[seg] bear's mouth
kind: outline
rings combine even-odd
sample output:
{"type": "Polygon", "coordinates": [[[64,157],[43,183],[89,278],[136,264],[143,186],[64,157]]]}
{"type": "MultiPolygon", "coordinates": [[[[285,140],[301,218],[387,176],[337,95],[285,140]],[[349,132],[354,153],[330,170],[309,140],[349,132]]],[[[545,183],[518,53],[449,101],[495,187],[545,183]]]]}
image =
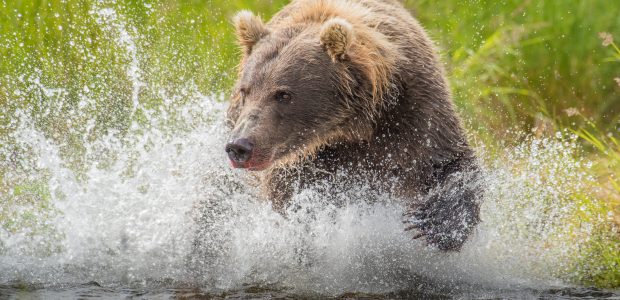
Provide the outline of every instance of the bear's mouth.
{"type": "Polygon", "coordinates": [[[266,159],[264,160],[250,159],[250,160],[243,162],[237,162],[233,160],[230,160],[231,164],[233,168],[246,169],[250,171],[261,171],[266,169],[270,167],[271,165],[271,161],[266,159]]]}
{"type": "Polygon", "coordinates": [[[231,159],[229,160],[233,168],[244,169],[251,171],[260,171],[264,170],[268,168],[272,165],[273,159],[269,159],[269,155],[262,155],[262,152],[254,151],[247,160],[231,159]]]}

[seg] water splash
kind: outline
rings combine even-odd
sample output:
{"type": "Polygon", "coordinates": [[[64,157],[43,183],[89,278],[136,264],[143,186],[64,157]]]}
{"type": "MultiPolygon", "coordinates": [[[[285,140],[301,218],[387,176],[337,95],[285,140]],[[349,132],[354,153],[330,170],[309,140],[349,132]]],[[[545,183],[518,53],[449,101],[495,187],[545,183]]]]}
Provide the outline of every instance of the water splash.
{"type": "MultiPolygon", "coordinates": [[[[570,192],[562,189],[571,186],[578,190],[583,179],[577,168],[581,162],[570,161],[571,150],[560,141],[536,139],[512,152],[518,163],[528,160],[532,169],[521,170],[518,177],[508,169],[515,166],[497,163],[489,172],[485,202],[482,207],[482,224],[460,253],[444,253],[429,248],[421,241],[413,241],[403,230],[402,217],[403,207],[381,195],[375,195],[383,200],[377,203],[359,202],[360,196],[372,194],[362,186],[340,196],[344,206],[330,205],[314,190],[305,190],[295,197],[294,204],[285,217],[273,211],[269,205],[255,197],[256,191],[243,182],[244,174],[233,171],[228,167],[221,147],[225,134],[220,120],[171,137],[158,129],[147,131],[141,136],[133,136],[129,142],[107,136],[91,144],[97,149],[100,142],[117,155],[114,163],[102,169],[96,164],[92,164],[82,179],[65,165],[56,145],[27,124],[13,136],[39,152],[34,154],[37,169],[46,171],[52,206],[57,213],[49,223],[59,235],[38,237],[59,245],[52,255],[44,248],[36,252],[38,238],[21,246],[24,237],[19,234],[3,232],[4,252],[0,258],[0,282],[20,281],[51,284],[78,283],[92,281],[107,284],[165,280],[206,285],[223,289],[235,289],[247,283],[276,285],[303,291],[319,291],[334,295],[346,291],[385,292],[410,288],[420,276],[438,282],[466,282],[500,287],[513,286],[544,287],[563,284],[558,274],[566,270],[579,246],[568,244],[563,235],[573,232],[566,220],[571,214],[571,204],[560,201],[570,192]],[[549,168],[546,179],[531,177],[536,168],[549,168]],[[200,235],[200,231],[209,221],[214,231],[200,235]],[[196,223],[204,214],[211,215],[208,222],[196,223]],[[201,263],[205,268],[194,268],[201,263]]],[[[224,106],[217,103],[209,113],[222,116],[224,106]]]]}
{"type": "Polygon", "coordinates": [[[95,4],[95,8],[89,12],[96,16],[97,23],[107,30],[109,34],[116,37],[117,44],[125,50],[126,55],[130,58],[130,62],[126,72],[128,78],[132,84],[131,96],[132,106],[132,112],[136,112],[140,104],[139,97],[140,90],[146,85],[141,79],[142,77],[138,52],[137,45],[134,37],[137,36],[137,30],[133,27],[127,25],[118,15],[115,9],[109,6],[112,4],[105,5],[101,2],[95,4]],[[97,6],[106,6],[102,8],[97,6]]]}

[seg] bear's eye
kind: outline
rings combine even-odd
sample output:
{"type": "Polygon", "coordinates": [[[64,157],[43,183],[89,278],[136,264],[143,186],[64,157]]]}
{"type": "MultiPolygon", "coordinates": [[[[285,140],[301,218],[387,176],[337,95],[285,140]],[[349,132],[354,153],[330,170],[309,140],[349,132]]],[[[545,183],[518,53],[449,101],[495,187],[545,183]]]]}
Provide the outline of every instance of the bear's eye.
{"type": "Polygon", "coordinates": [[[292,95],[288,92],[284,91],[278,91],[275,95],[275,100],[279,102],[288,102],[292,99],[292,95]]]}

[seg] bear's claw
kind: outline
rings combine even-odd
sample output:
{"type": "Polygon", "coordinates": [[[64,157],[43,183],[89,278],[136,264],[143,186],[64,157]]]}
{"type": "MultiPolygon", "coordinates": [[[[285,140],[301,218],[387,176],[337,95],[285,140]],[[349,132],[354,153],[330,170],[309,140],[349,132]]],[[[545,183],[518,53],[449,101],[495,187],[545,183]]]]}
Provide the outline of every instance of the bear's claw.
{"type": "Polygon", "coordinates": [[[458,180],[450,182],[448,182],[442,187],[430,192],[423,204],[414,207],[405,214],[406,220],[403,222],[407,224],[406,231],[415,231],[412,239],[418,239],[424,236],[427,243],[442,250],[450,250],[459,251],[473,230],[474,226],[479,222],[479,205],[477,202],[478,195],[475,187],[470,185],[466,185],[458,180]]]}

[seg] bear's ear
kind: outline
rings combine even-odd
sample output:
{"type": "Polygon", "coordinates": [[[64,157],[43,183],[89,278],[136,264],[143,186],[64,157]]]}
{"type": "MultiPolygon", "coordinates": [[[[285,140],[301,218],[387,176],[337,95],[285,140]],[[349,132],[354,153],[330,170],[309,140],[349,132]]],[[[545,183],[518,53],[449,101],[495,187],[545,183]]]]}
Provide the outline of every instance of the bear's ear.
{"type": "Polygon", "coordinates": [[[237,38],[239,43],[242,47],[246,55],[250,54],[254,45],[260,41],[265,36],[270,33],[269,32],[262,20],[251,12],[246,10],[244,10],[239,12],[234,16],[233,21],[236,31],[237,38]]]}
{"type": "Polygon", "coordinates": [[[353,26],[347,21],[341,18],[334,18],[327,21],[323,26],[321,30],[320,37],[321,43],[325,48],[334,61],[341,61],[346,59],[347,53],[351,45],[354,38],[354,33],[353,26]]]}

